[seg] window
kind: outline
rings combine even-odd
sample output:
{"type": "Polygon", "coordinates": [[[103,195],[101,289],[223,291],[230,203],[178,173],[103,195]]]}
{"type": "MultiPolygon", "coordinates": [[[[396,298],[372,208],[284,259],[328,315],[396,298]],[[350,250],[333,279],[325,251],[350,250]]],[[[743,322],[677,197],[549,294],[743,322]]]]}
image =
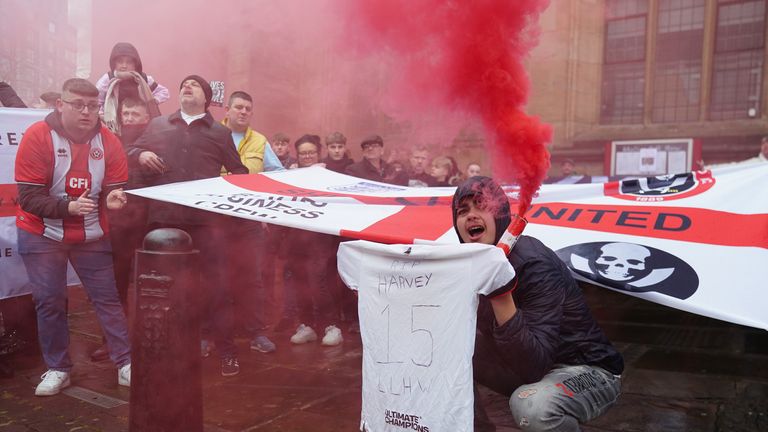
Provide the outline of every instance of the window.
{"type": "Polygon", "coordinates": [[[643,119],[645,76],[645,59],[648,0],[607,0],[606,7],[605,49],[601,98],[601,122],[607,124],[641,123],[643,119]]]}
{"type": "Polygon", "coordinates": [[[730,1],[718,0],[717,22],[709,118],[713,120],[724,120],[756,117],[760,115],[763,74],[765,22],[765,0],[730,1]]]}
{"type": "Polygon", "coordinates": [[[767,0],[605,0],[604,53],[602,71],[600,120],[602,124],[674,123],[697,122],[706,120],[723,121],[763,117],[763,101],[767,0]],[[704,64],[705,53],[713,55],[704,64]],[[702,96],[702,89],[707,91],[707,99],[702,96]],[[705,38],[711,45],[704,46],[705,38]]]}
{"type": "Polygon", "coordinates": [[[654,75],[653,80],[653,99],[652,122],[680,122],[699,120],[702,59],[703,47],[705,0],[659,0],[659,8],[654,75]]]}

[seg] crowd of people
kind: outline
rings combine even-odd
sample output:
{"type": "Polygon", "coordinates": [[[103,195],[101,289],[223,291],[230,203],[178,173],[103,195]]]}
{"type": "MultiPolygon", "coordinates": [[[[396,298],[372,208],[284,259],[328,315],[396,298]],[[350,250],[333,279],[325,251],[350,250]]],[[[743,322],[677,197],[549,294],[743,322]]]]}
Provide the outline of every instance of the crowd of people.
{"type": "MultiPolygon", "coordinates": [[[[111,257],[112,277],[100,268],[95,279],[89,276],[90,271],[75,267],[92,300],[104,294],[110,313],[98,311],[104,332],[103,344],[90,355],[95,362],[111,358],[122,372],[121,383],[129,383],[129,350],[125,323],[133,253],[147,232],[159,228],[176,227],[189,233],[207,265],[201,271],[207,297],[201,355],[219,354],[222,375],[231,376],[240,372],[234,332],[244,329],[252,334],[251,349],[265,353],[276,351],[278,344],[264,333],[273,318],[276,331],[293,331],[290,342],[298,345],[321,339],[321,345],[334,346],[341,343],[345,332],[359,332],[355,299],[337,277],[335,255],[339,238],[190,210],[163,203],[133,198],[129,201],[123,190],[228,175],[318,166],[364,179],[411,187],[453,186],[480,172],[480,164],[472,163],[462,172],[453,156],[432,157],[426,146],[412,148],[405,161],[385,157],[383,137],[373,134],[360,141],[362,159],[353,161],[345,134],[336,131],[324,138],[308,133],[293,141],[283,132],[268,138],[252,128],[253,97],[244,90],[230,92],[223,119],[214,119],[209,108],[214,93],[207,79],[191,74],[180,82],[178,97],[180,110],[162,117],[159,106],[170,99],[173,92],[146,73],[138,51],[131,43],[116,43],[109,58],[109,69],[94,84],[84,79],[67,79],[60,93],[45,92],[33,107],[54,109],[44,120],[31,128],[19,149],[16,166],[21,208],[19,212],[20,252],[33,277],[39,275],[40,259],[52,268],[45,280],[32,279],[44,356],[48,369],[38,389],[38,395],[54,394],[69,383],[71,363],[66,352],[65,272],[59,268],[61,259],[76,263],[88,249],[88,263],[111,257]],[[222,240],[236,249],[253,251],[230,258],[215,251],[222,240]],[[45,152],[55,146],[59,158],[71,153],[73,161],[62,165],[45,152]],[[96,168],[84,148],[102,155],[96,168]],[[280,245],[275,253],[261,253],[262,245],[280,245]],[[286,244],[303,244],[307,247],[287,251],[286,244]],[[52,244],[33,246],[34,241],[52,244]],[[273,311],[277,301],[280,311],[273,311]],[[114,307],[120,305],[122,316],[114,307]]],[[[0,103],[10,107],[27,107],[8,84],[0,81],[0,103]]]]}
{"type": "MultiPolygon", "coordinates": [[[[293,141],[282,132],[268,138],[252,128],[253,98],[246,90],[233,91],[226,102],[224,119],[216,120],[209,110],[213,94],[209,81],[192,73],[178,85],[179,110],[162,116],[158,106],[171,98],[172,92],[145,73],[137,50],[129,43],[117,43],[110,56],[109,69],[95,84],[80,78],[67,79],[54,102],[54,111],[26,131],[18,150],[15,168],[20,204],[17,216],[19,250],[29,276],[35,302],[40,345],[47,368],[34,394],[41,396],[55,395],[70,384],[71,360],[68,353],[66,262],[71,262],[92,302],[104,334],[104,345],[91,354],[93,360],[111,360],[117,368],[119,385],[130,386],[130,348],[127,325],[127,306],[133,253],[149,230],[174,227],[188,232],[206,265],[200,268],[206,310],[202,321],[201,356],[218,355],[223,377],[240,373],[235,333],[243,329],[250,333],[250,349],[264,353],[275,352],[283,341],[270,339],[265,330],[274,323],[273,338],[288,329],[290,343],[302,344],[320,340],[320,345],[339,346],[345,334],[358,332],[356,297],[342,285],[336,267],[337,237],[239,219],[162,202],[128,198],[125,189],[239,174],[318,166],[364,179],[411,187],[458,186],[453,205],[454,225],[462,242],[496,243],[509,222],[509,204],[499,186],[481,175],[481,165],[472,162],[462,173],[453,157],[440,155],[431,159],[427,147],[412,148],[407,161],[385,159],[383,137],[373,134],[361,140],[362,160],[352,160],[345,135],[337,131],[324,138],[308,133],[293,141]],[[233,255],[220,253],[222,244],[241,252],[233,255]],[[503,209],[505,214],[490,213],[489,207],[503,209]]],[[[596,325],[571,274],[550,250],[533,238],[523,238],[508,259],[520,275],[514,286],[481,303],[475,361],[475,380],[509,396],[513,414],[523,427],[543,428],[566,423],[569,430],[603,412],[616,401],[623,364],[621,357],[596,325]],[[559,394],[552,382],[579,379],[580,388],[559,394]],[[532,408],[554,414],[543,424],[534,418],[532,408]]],[[[488,423],[483,409],[476,409],[476,424],[488,423]]],[[[0,85],[3,105],[12,88],[0,85]]]]}

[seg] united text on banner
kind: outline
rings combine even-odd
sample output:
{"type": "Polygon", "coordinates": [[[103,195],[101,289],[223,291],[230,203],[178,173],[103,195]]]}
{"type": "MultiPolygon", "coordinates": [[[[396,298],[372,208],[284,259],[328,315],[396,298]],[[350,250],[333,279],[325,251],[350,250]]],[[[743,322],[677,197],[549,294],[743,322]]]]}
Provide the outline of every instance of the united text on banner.
{"type": "MultiPolygon", "coordinates": [[[[683,310],[768,330],[767,297],[762,291],[763,279],[760,269],[768,259],[768,190],[759,186],[768,182],[768,163],[708,172],[697,172],[604,184],[543,185],[527,216],[530,223],[525,233],[537,237],[558,253],[577,277],[594,284],[683,310]]],[[[408,188],[373,182],[331,172],[320,167],[287,171],[201,180],[135,190],[134,194],[228,215],[331,234],[386,243],[448,243],[457,241],[452,227],[450,207],[453,188],[408,188]]],[[[507,188],[510,199],[515,200],[515,188],[507,188]]]]}

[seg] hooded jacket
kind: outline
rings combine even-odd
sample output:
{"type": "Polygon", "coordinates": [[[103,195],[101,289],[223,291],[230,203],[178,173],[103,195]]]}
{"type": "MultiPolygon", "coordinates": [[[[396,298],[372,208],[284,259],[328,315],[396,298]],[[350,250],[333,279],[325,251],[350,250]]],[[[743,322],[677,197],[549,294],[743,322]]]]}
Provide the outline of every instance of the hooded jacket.
{"type": "MultiPolygon", "coordinates": [[[[493,340],[497,351],[508,369],[512,370],[522,381],[520,385],[539,381],[557,364],[598,366],[614,374],[621,374],[624,367],[622,356],[612,345],[593,318],[580,289],[567,267],[552,250],[533,237],[521,235],[508,257],[517,274],[517,288],[512,294],[517,310],[516,314],[503,325],[497,325],[490,300],[481,296],[477,325],[479,331],[493,340]]],[[[496,244],[510,221],[509,203],[502,189],[488,177],[472,177],[457,187],[452,206],[455,229],[457,205],[462,199],[480,194],[497,208],[496,217],[496,244]]]]}
{"type": "Polygon", "coordinates": [[[17,226],[27,231],[67,243],[77,243],[94,240],[107,232],[105,197],[113,190],[124,186],[128,178],[126,160],[119,139],[98,122],[81,140],[74,140],[66,131],[61,121],[60,113],[54,111],[46,116],[45,120],[33,124],[26,130],[18,151],[15,166],[15,173],[19,196],[19,207],[17,211],[17,226]],[[84,188],[90,189],[90,198],[97,200],[99,204],[97,211],[86,217],[70,216],[68,209],[69,201],[84,188]],[[88,183],[83,185],[78,181],[88,178],[88,183]]]}
{"type": "MultiPolygon", "coordinates": [[[[138,52],[132,44],[122,42],[116,44],[113,48],[109,58],[110,70],[99,78],[96,85],[99,91],[99,104],[103,106],[108,88],[111,80],[115,78],[114,74],[117,57],[122,56],[127,56],[133,59],[136,66],[136,70],[147,83],[154,97],[158,104],[162,103],[168,100],[170,95],[167,88],[161,85],[143,71],[143,65],[138,52]]],[[[119,91],[121,99],[127,97],[138,97],[138,91],[135,83],[126,80],[120,83],[120,87],[119,91]]]]}
{"type": "Polygon", "coordinates": [[[132,58],[136,66],[136,71],[146,77],[143,73],[143,66],[137,49],[130,43],[121,42],[114,45],[109,58],[110,72],[114,71],[116,67],[116,61],[119,56],[126,56],[132,58]]]}

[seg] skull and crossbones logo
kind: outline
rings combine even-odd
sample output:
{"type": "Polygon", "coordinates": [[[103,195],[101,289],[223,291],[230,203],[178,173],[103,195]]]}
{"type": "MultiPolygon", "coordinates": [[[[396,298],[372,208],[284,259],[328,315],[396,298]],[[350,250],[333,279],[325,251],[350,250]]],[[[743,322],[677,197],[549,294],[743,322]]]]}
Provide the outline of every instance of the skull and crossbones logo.
{"type": "Polygon", "coordinates": [[[601,254],[595,261],[597,272],[604,277],[613,280],[624,282],[634,279],[635,275],[638,274],[646,269],[645,261],[651,254],[648,249],[640,245],[624,243],[610,243],[601,247],[601,254]]]}
{"type": "Polygon", "coordinates": [[[674,268],[666,268],[656,269],[650,268],[647,261],[652,254],[648,248],[640,245],[629,243],[616,242],[603,244],[600,248],[600,254],[592,261],[575,253],[571,253],[571,264],[574,269],[595,275],[604,280],[613,281],[636,288],[643,288],[660,283],[669,277],[674,272],[674,268]]]}

